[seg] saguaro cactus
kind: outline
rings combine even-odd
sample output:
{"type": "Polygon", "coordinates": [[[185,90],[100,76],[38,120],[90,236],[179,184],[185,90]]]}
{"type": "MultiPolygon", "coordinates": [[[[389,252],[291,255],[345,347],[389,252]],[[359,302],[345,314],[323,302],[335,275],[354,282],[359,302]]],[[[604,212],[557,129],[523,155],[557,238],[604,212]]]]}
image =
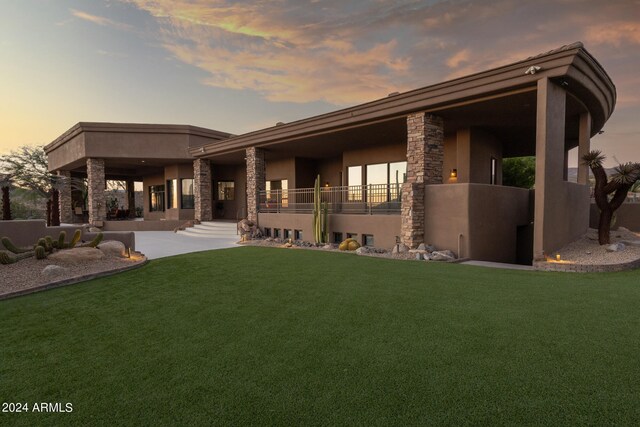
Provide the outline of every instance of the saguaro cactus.
{"type": "Polygon", "coordinates": [[[326,243],[328,239],[328,205],[326,201],[324,203],[321,199],[320,175],[318,175],[315,181],[314,188],[314,197],[313,220],[313,225],[314,239],[316,243],[326,243]]]}

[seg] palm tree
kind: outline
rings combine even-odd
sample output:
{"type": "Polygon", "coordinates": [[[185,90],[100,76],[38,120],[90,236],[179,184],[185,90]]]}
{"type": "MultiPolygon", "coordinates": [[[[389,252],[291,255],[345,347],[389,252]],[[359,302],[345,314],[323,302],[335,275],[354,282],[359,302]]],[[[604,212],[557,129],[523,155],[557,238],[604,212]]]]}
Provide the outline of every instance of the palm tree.
{"type": "Polygon", "coordinates": [[[624,202],[629,191],[640,179],[640,163],[636,163],[630,162],[618,165],[615,169],[615,173],[609,179],[602,165],[605,157],[600,150],[593,150],[586,154],[582,158],[583,162],[590,167],[595,179],[594,197],[600,213],[598,229],[598,238],[601,245],[610,244],[610,230],[613,214],[624,202]]]}

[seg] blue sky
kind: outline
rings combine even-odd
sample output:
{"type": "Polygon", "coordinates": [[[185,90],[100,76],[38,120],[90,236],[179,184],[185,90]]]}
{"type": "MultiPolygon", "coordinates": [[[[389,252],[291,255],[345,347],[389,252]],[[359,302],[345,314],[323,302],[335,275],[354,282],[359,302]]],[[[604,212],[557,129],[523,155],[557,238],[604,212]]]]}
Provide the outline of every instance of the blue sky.
{"type": "Polygon", "coordinates": [[[46,144],[79,121],[109,121],[194,124],[237,134],[383,97],[389,93],[420,87],[505,64],[579,40],[599,60],[618,88],[618,105],[602,136],[594,138],[593,145],[620,161],[640,160],[640,72],[640,1],[543,0],[524,2],[514,0],[480,1],[360,1],[314,0],[310,1],[148,0],[76,1],[64,0],[0,0],[3,12],[0,16],[0,154],[24,144],[46,144]]]}

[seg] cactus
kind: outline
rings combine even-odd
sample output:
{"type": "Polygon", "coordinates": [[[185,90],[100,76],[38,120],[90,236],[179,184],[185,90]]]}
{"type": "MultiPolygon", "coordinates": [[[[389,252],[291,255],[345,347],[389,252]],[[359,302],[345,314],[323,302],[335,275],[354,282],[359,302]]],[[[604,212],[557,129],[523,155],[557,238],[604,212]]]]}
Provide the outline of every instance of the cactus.
{"type": "Polygon", "coordinates": [[[53,249],[53,240],[51,236],[45,236],[45,242],[46,244],[45,249],[47,252],[51,252],[53,249]]]}
{"type": "Polygon", "coordinates": [[[73,236],[71,241],[68,246],[70,248],[74,248],[76,245],[80,240],[82,234],[80,229],[76,229],[73,236]]]}
{"type": "Polygon", "coordinates": [[[16,261],[20,261],[20,260],[32,257],[35,255],[35,250],[32,250],[32,251],[16,254],[14,258],[15,258],[16,261]]]}
{"type": "Polygon", "coordinates": [[[328,239],[328,232],[327,228],[328,224],[328,206],[327,202],[322,202],[321,198],[320,175],[318,175],[315,181],[314,188],[313,226],[314,239],[316,243],[326,243],[328,239]]]}
{"type": "Polygon", "coordinates": [[[57,248],[60,249],[64,249],[65,247],[66,232],[64,230],[60,232],[57,243],[58,244],[57,248]]]}
{"type": "Polygon", "coordinates": [[[40,238],[37,242],[35,246],[34,245],[34,250],[39,247],[42,247],[46,249],[47,245],[46,240],[45,238],[40,238]]]}
{"type": "Polygon", "coordinates": [[[46,258],[47,256],[46,250],[45,247],[41,246],[37,246],[34,251],[36,259],[41,260],[46,258]]]}
{"type": "Polygon", "coordinates": [[[9,255],[7,252],[0,252],[0,264],[6,265],[15,263],[17,260],[9,255]]]}
{"type": "Polygon", "coordinates": [[[1,241],[5,248],[11,252],[15,254],[18,254],[31,251],[31,249],[29,248],[19,248],[13,244],[13,242],[7,237],[2,237],[1,241]]]}
{"type": "Polygon", "coordinates": [[[361,246],[360,245],[357,241],[352,238],[347,238],[347,239],[340,243],[339,246],[339,250],[344,251],[353,251],[359,248],[361,246]]]}
{"type": "Polygon", "coordinates": [[[103,233],[101,232],[100,231],[92,241],[87,243],[81,246],[88,247],[92,247],[94,248],[98,246],[102,240],[103,238],[103,233]]]}

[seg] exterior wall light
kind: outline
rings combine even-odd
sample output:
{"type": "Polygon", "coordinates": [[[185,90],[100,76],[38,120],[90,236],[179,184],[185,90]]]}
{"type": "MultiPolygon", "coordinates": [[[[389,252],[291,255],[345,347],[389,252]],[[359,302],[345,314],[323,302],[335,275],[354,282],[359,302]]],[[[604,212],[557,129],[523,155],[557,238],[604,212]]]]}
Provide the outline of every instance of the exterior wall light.
{"type": "Polygon", "coordinates": [[[324,185],[325,187],[329,187],[330,185],[330,184],[327,180],[324,185]]]}
{"type": "Polygon", "coordinates": [[[452,178],[457,178],[458,174],[457,176],[457,169],[455,168],[453,169],[451,169],[450,176],[452,178]]]}
{"type": "Polygon", "coordinates": [[[561,256],[560,254],[556,254],[556,261],[561,261],[561,256]]]}

